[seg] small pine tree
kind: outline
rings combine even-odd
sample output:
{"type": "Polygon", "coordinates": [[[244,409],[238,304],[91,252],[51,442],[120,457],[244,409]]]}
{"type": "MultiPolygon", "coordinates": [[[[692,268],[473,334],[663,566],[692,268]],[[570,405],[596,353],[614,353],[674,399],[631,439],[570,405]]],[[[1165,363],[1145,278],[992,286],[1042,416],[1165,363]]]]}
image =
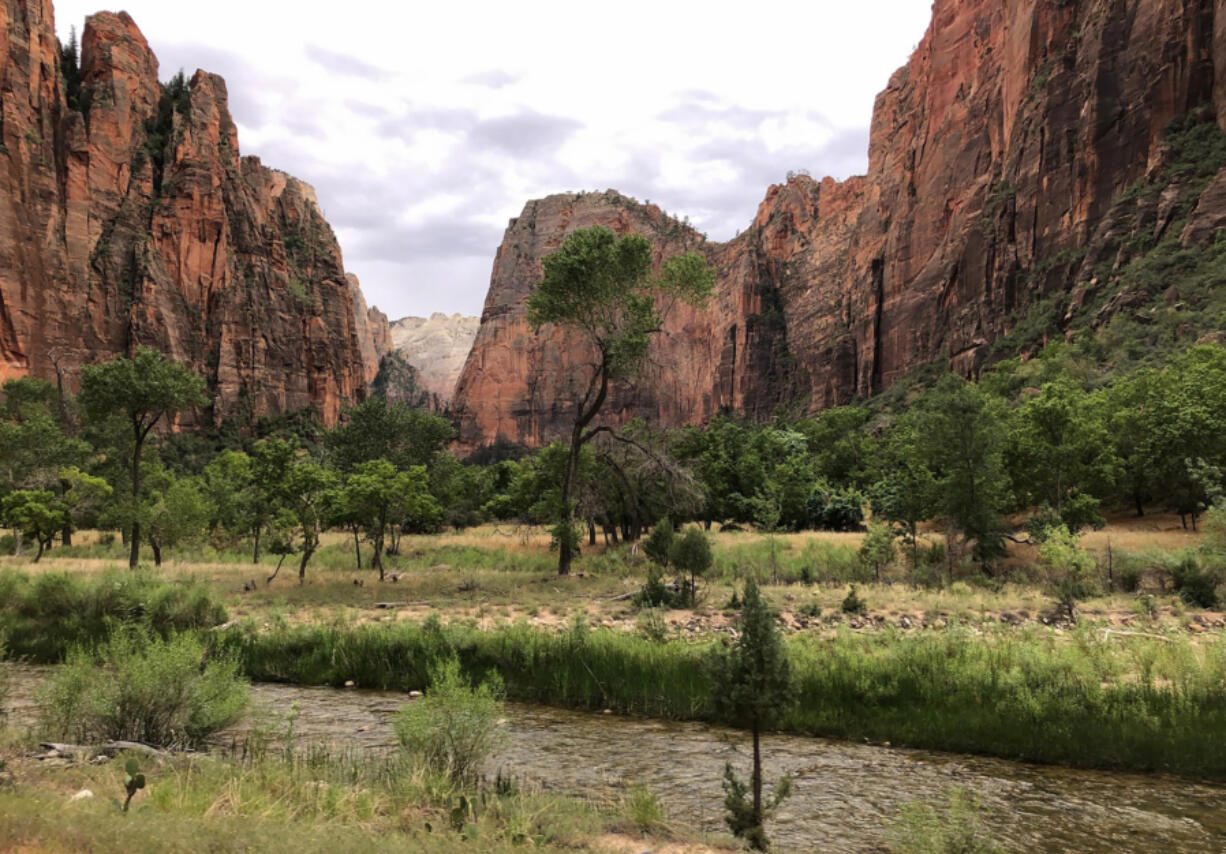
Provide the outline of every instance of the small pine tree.
{"type": "Polygon", "coordinates": [[[688,597],[691,603],[696,602],[696,577],[704,576],[712,564],[712,555],[710,543],[705,534],[696,526],[692,526],[680,537],[675,539],[670,549],[670,561],[680,574],[689,573],[689,584],[688,597]]]}
{"type": "Polygon", "coordinates": [[[728,810],[727,823],[732,832],[758,850],[766,850],[768,843],[764,830],[765,820],[790,792],[790,779],[783,778],[769,801],[763,802],[760,733],[778,723],[795,702],[795,688],[791,668],[772,612],[762,597],[755,581],[751,577],[744,586],[739,637],[730,647],[713,651],[710,668],[713,685],[712,697],[717,715],[732,724],[750,729],[753,737],[753,767],[750,787],[743,785],[729,765],[725,771],[725,805],[728,810]]]}
{"type": "Polygon", "coordinates": [[[670,555],[675,539],[675,532],[671,520],[666,517],[658,522],[652,529],[649,535],[643,542],[643,550],[651,560],[663,567],[668,566],[670,555]]]}

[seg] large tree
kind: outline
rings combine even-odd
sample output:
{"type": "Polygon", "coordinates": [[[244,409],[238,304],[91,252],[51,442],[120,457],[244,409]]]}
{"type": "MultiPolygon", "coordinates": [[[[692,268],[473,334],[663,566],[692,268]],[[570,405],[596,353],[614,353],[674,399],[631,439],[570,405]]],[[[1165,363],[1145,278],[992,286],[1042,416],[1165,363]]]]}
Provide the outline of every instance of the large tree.
{"type": "Polygon", "coordinates": [[[326,434],[326,442],[333,464],[343,472],[351,472],[360,464],[381,459],[389,461],[399,470],[419,465],[429,466],[453,435],[453,429],[447,419],[377,395],[346,411],[342,422],[326,434]]]}
{"type": "MultiPolygon", "coordinates": [[[[130,358],[119,358],[104,364],[85,367],[82,373],[81,405],[88,415],[99,420],[114,416],[121,418],[131,430],[131,442],[125,455],[130,476],[131,502],[134,509],[141,500],[142,473],[141,462],[146,441],[158,422],[206,402],[204,379],[186,367],[166,360],[156,350],[139,347],[130,358]]],[[[139,512],[130,514],[130,567],[134,569],[138,566],[141,533],[139,512]]]]}
{"type": "Polygon", "coordinates": [[[568,575],[577,543],[574,528],[573,490],[583,447],[606,428],[594,423],[606,402],[612,382],[638,375],[647,359],[650,337],[660,330],[664,313],[678,301],[701,306],[713,290],[715,273],[699,254],[690,253],[669,258],[656,271],[652,262],[652,246],[646,238],[633,234],[619,238],[605,226],[571,232],[559,249],[544,260],[544,275],[528,299],[528,318],[537,328],[549,324],[563,328],[579,338],[591,361],[570,366],[578,374],[568,444],[568,462],[561,486],[560,517],[555,531],[559,550],[558,574],[568,575]]]}

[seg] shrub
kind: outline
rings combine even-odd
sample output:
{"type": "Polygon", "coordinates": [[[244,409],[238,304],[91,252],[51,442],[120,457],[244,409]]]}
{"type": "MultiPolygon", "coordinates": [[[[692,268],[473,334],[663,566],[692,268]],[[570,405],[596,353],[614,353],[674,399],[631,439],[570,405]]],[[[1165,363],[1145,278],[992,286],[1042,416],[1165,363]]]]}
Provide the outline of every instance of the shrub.
{"type": "Polygon", "coordinates": [[[890,851],[896,854],[996,854],[1005,851],[983,830],[981,809],[977,801],[959,787],[950,792],[948,804],[939,809],[930,805],[914,803],[903,806],[898,817],[887,825],[886,832],[890,851]]]}
{"type": "Polygon", "coordinates": [[[632,787],[627,794],[624,806],[627,818],[641,833],[649,833],[663,825],[666,818],[663,807],[653,790],[647,784],[640,784],[632,787]]]}
{"type": "Polygon", "coordinates": [[[458,658],[451,656],[430,667],[430,687],[424,697],[403,707],[395,718],[394,727],[402,748],[426,769],[446,775],[455,783],[465,785],[475,783],[485,760],[502,744],[504,734],[498,726],[504,710],[502,681],[496,674],[473,687],[462,677],[458,658]]]}
{"type": "Polygon", "coordinates": [[[674,540],[669,552],[670,560],[677,572],[683,574],[688,573],[690,577],[687,597],[691,603],[696,602],[696,578],[705,576],[712,564],[712,554],[709,538],[696,526],[690,526],[683,535],[674,540]]]}
{"type": "Polygon", "coordinates": [[[681,604],[684,597],[664,583],[663,574],[654,566],[649,569],[647,579],[644,585],[634,597],[634,602],[638,607],[655,608],[671,608],[681,604]]]}
{"type": "Polygon", "coordinates": [[[1130,593],[1135,593],[1140,589],[1141,581],[1141,571],[1134,567],[1127,567],[1120,570],[1116,576],[1116,586],[1121,592],[1130,593]]]}
{"type": "Polygon", "coordinates": [[[165,748],[193,748],[201,746],[208,736],[235,722],[248,703],[249,687],[233,659],[207,660],[205,646],[193,635],[180,634],[164,640],[139,629],[116,631],[96,655],[77,649],[70,654],[67,662],[39,695],[41,726],[48,737],[86,744],[112,740],[129,740],[165,748]]]}
{"type": "Polygon", "coordinates": [[[1216,573],[1202,569],[1194,555],[1188,554],[1172,569],[1175,589],[1179,592],[1181,600],[1189,606],[1208,609],[1213,608],[1218,604],[1217,587],[1219,580],[1216,573]]]}
{"type": "Polygon", "coordinates": [[[643,543],[643,551],[650,559],[661,566],[668,566],[675,537],[674,528],[671,521],[666,517],[657,522],[643,543]]]}
{"type": "Polygon", "coordinates": [[[867,614],[868,607],[866,601],[858,596],[856,586],[852,585],[850,591],[843,601],[841,606],[842,612],[846,614],[863,616],[867,614]]]}
{"type": "Polygon", "coordinates": [[[8,638],[8,652],[15,657],[46,663],[61,662],[73,647],[86,648],[104,643],[114,623],[139,624],[164,639],[175,633],[219,625],[228,619],[225,609],[200,582],[171,583],[144,572],[111,572],[89,579],[66,573],[45,573],[33,577],[12,571],[0,573],[0,634],[8,638]]]}
{"type": "Polygon", "coordinates": [[[1077,537],[1062,525],[1049,530],[1039,548],[1040,563],[1046,568],[1050,582],[1059,604],[1071,619],[1075,617],[1075,605],[1095,592],[1096,584],[1094,576],[1097,569],[1095,557],[1079,547],[1077,537]]]}
{"type": "Polygon", "coordinates": [[[649,608],[640,612],[636,619],[636,629],[639,636],[654,643],[663,643],[667,641],[669,633],[669,625],[658,609],[649,608]]]}

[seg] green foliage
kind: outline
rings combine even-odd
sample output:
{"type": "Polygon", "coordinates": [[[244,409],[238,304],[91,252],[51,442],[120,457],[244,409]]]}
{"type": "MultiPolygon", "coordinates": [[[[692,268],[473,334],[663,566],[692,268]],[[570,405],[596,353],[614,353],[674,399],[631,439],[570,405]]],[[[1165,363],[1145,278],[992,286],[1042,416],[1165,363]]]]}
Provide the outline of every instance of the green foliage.
{"type": "Polygon", "coordinates": [[[1097,564],[1093,555],[1079,548],[1077,537],[1063,525],[1048,531],[1039,547],[1040,564],[1047,570],[1050,583],[1060,604],[1070,617],[1074,616],[1076,603],[1097,591],[1097,564]]]}
{"type": "Polygon", "coordinates": [[[643,543],[643,551],[651,560],[663,567],[667,567],[675,537],[674,526],[669,518],[665,517],[657,522],[643,543]]]}
{"type": "Polygon", "coordinates": [[[52,492],[44,490],[20,490],[11,493],[0,500],[0,519],[6,526],[11,527],[36,540],[39,549],[33,561],[38,562],[54,536],[68,523],[69,518],[66,506],[52,492]]]}
{"type": "Polygon", "coordinates": [[[890,525],[879,523],[874,523],[869,526],[867,535],[863,538],[859,553],[859,558],[866,566],[871,567],[875,578],[880,581],[882,568],[889,565],[894,559],[896,554],[895,546],[896,534],[890,525]]]}
{"type": "Polygon", "coordinates": [[[74,650],[39,695],[40,725],[46,736],[79,744],[93,744],[110,740],[128,740],[161,747],[199,747],[212,734],[236,721],[248,702],[249,685],[239,675],[236,661],[207,657],[203,643],[191,634],[178,634],[165,640],[134,629],[112,633],[96,653],[74,650]]]}
{"type": "Polygon", "coordinates": [[[1172,575],[1175,588],[1184,602],[1191,606],[1208,609],[1217,607],[1219,600],[1217,589],[1221,580],[1219,574],[1202,568],[1194,555],[1188,554],[1173,568],[1172,575]]]}
{"type": "Polygon", "coordinates": [[[414,466],[430,466],[446,444],[454,436],[452,426],[447,419],[377,395],[346,411],[340,424],[328,433],[325,440],[333,464],[343,472],[350,472],[362,463],[384,459],[401,471],[414,466]]]}
{"type": "Polygon", "coordinates": [[[624,807],[627,818],[639,832],[646,834],[658,830],[664,826],[666,819],[665,811],[659,799],[648,784],[636,784],[630,788],[625,798],[625,803],[624,807]]]}
{"type": "Polygon", "coordinates": [[[70,40],[66,43],[60,43],[59,47],[60,71],[63,76],[65,85],[65,100],[69,109],[84,113],[86,106],[82,98],[81,74],[78,36],[74,25],[70,30],[70,40]]]}
{"type": "Polygon", "coordinates": [[[658,608],[650,607],[640,611],[636,618],[636,631],[638,636],[655,643],[663,643],[668,640],[670,629],[667,621],[658,608]]]}
{"type": "Polygon", "coordinates": [[[371,385],[372,396],[383,398],[394,404],[403,404],[416,409],[422,409],[429,405],[431,398],[430,392],[422,385],[419,372],[398,352],[382,355],[376,376],[371,385]]]}
{"type": "Polygon", "coordinates": [[[683,535],[675,539],[669,550],[670,562],[677,571],[683,575],[688,573],[690,577],[688,591],[688,599],[692,602],[697,600],[696,578],[705,576],[712,566],[713,561],[710,540],[698,526],[689,526],[683,535]]]}
{"type": "Polygon", "coordinates": [[[146,779],[144,774],[140,773],[138,760],[130,757],[125,764],[124,786],[126,794],[122,807],[123,812],[127,814],[131,802],[136,793],[146,787],[146,779]]]}
{"type": "Polygon", "coordinates": [[[190,88],[182,69],[167,83],[161,85],[161,92],[156,113],[145,120],[144,127],[146,135],[145,145],[141,154],[151,163],[155,195],[160,195],[164,182],[168,155],[172,154],[176,114],[186,117],[190,110],[190,88]]]}
{"type": "Polygon", "coordinates": [[[866,615],[868,609],[867,602],[858,595],[856,586],[852,585],[847,595],[841,603],[841,609],[844,614],[860,616],[866,615]]]}
{"type": "Polygon", "coordinates": [[[742,840],[754,850],[765,851],[769,849],[769,841],[765,833],[764,823],[792,793],[792,780],[786,776],[778,780],[771,796],[756,810],[749,786],[738,777],[730,763],[726,763],[723,780],[725,815],[725,823],[734,836],[742,840]]]}
{"type": "Polygon", "coordinates": [[[887,837],[892,854],[1003,854],[1004,849],[993,840],[984,825],[982,810],[977,800],[960,787],[950,790],[948,802],[940,807],[919,803],[911,803],[903,806],[897,818],[887,824],[887,837]]]}
{"type": "Polygon", "coordinates": [[[104,643],[113,626],[124,624],[138,625],[163,639],[177,632],[215,627],[228,620],[224,607],[213,598],[203,584],[190,581],[171,582],[143,572],[111,572],[88,576],[66,573],[40,573],[33,576],[8,571],[0,572],[0,637],[5,637],[8,654],[40,663],[60,663],[73,647],[88,648],[104,643]]]}
{"type": "Polygon", "coordinates": [[[502,743],[505,737],[499,726],[504,712],[501,681],[495,674],[473,688],[462,675],[458,658],[451,656],[430,667],[430,686],[424,697],[403,707],[396,716],[394,725],[401,747],[424,767],[447,776],[458,785],[473,785],[477,780],[484,762],[502,743]]]}

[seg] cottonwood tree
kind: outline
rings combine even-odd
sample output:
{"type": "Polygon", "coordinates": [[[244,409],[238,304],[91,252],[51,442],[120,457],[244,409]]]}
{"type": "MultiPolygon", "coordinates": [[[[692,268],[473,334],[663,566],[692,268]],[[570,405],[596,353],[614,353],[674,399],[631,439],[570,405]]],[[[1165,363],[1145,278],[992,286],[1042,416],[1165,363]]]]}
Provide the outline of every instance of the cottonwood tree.
{"type": "Polygon", "coordinates": [[[573,365],[581,390],[573,401],[571,429],[568,439],[568,459],[561,490],[561,512],[555,532],[559,553],[558,574],[568,575],[578,543],[574,531],[573,491],[582,447],[607,428],[593,425],[608,398],[611,383],[637,375],[646,364],[651,336],[660,330],[664,314],[678,301],[701,306],[713,290],[715,273],[698,253],[690,253],[670,258],[653,271],[651,243],[635,233],[620,238],[603,226],[575,231],[567,237],[559,250],[544,259],[544,275],[528,299],[528,320],[536,327],[552,324],[573,333],[586,345],[591,361],[585,366],[573,365]]]}
{"type": "Polygon", "coordinates": [[[119,358],[105,364],[86,366],[82,373],[81,406],[91,418],[102,420],[114,415],[120,417],[131,430],[131,443],[126,452],[126,461],[130,474],[131,497],[129,566],[134,569],[138,566],[141,535],[140,513],[136,512],[141,500],[142,474],[142,457],[146,441],[156,425],[164,419],[205,403],[205,380],[185,366],[168,361],[159,353],[149,348],[138,348],[131,358],[119,358]]]}
{"type": "Polygon", "coordinates": [[[745,584],[738,638],[729,648],[713,650],[709,667],[712,680],[712,696],[716,714],[730,723],[751,730],[753,741],[753,768],[749,790],[737,777],[730,763],[725,768],[725,804],[728,810],[727,823],[732,832],[758,850],[766,850],[768,842],[764,829],[764,821],[790,792],[790,779],[786,777],[779,782],[770,801],[764,801],[760,741],[760,732],[777,724],[795,703],[796,695],[792,671],[771,609],[761,596],[757,583],[750,577],[745,584]]]}

